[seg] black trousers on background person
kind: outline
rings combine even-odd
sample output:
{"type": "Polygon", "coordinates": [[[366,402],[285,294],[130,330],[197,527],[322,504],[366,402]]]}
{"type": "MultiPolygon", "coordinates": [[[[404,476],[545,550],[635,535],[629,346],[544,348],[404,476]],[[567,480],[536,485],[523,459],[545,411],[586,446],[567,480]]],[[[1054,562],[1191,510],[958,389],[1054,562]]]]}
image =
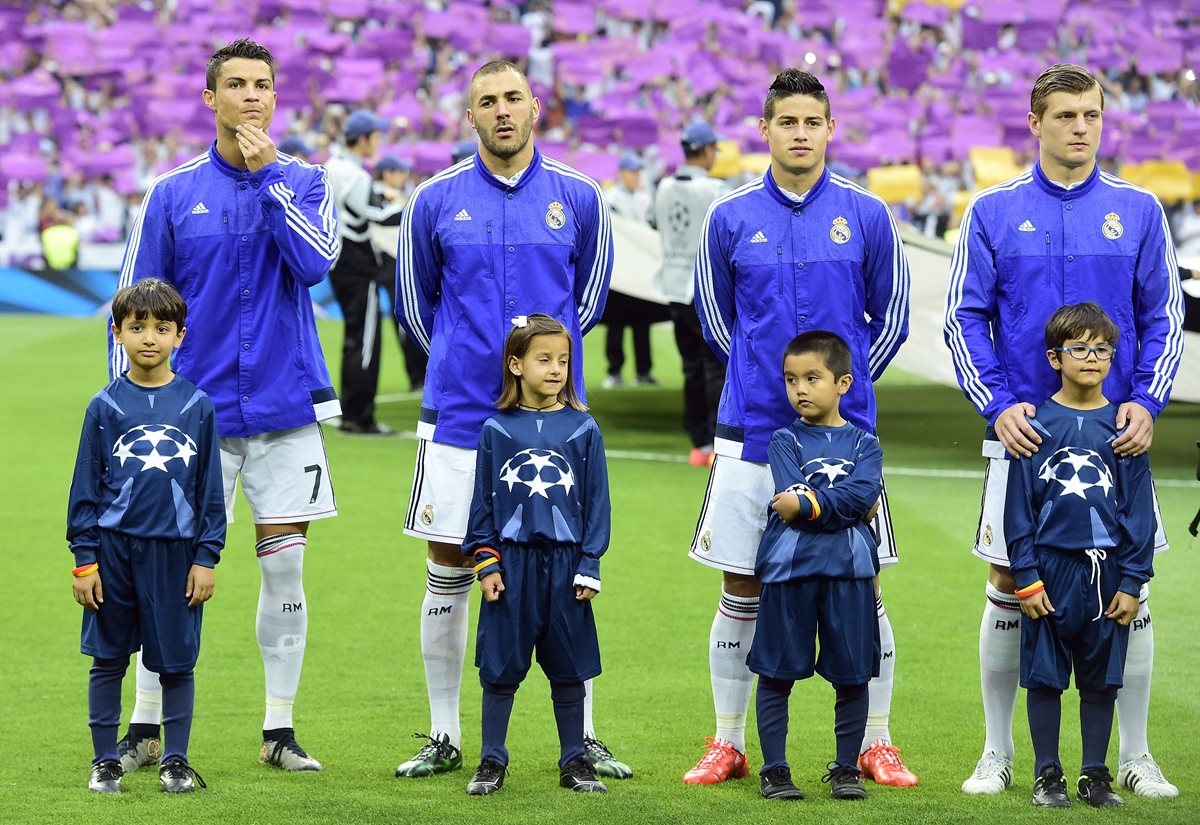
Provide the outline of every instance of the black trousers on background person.
{"type": "Polygon", "coordinates": [[[682,359],[684,382],[684,403],[683,424],[695,448],[713,445],[718,409],[725,378],[725,366],[714,353],[704,338],[694,303],[670,303],[670,312],[674,327],[676,343],[682,359]]]}
{"type": "Polygon", "coordinates": [[[650,337],[650,325],[667,319],[662,305],[616,291],[609,291],[602,322],[607,326],[606,352],[609,376],[619,376],[625,362],[623,346],[624,331],[627,326],[632,332],[636,378],[650,376],[652,368],[652,359],[650,337]]]}

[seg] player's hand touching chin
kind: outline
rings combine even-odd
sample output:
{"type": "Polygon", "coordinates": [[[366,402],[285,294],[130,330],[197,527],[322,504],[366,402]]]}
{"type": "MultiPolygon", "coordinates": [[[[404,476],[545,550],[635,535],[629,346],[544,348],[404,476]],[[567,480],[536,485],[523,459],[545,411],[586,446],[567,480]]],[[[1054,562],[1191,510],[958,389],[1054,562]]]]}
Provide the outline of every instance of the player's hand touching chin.
{"type": "Polygon", "coordinates": [[[248,168],[252,172],[256,172],[277,160],[277,151],[275,145],[265,130],[257,126],[249,124],[238,124],[236,128],[236,138],[248,168]]]}

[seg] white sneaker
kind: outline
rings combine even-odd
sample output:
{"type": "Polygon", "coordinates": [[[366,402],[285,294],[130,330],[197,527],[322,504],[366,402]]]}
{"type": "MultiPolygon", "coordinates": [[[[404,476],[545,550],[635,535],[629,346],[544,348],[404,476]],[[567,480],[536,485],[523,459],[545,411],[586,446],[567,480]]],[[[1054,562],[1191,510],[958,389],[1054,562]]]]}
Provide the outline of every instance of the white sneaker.
{"type": "Polygon", "coordinates": [[[984,754],[978,762],[973,774],[962,785],[962,791],[967,794],[1000,794],[1012,784],[1012,758],[998,751],[989,751],[984,754]]]}
{"type": "Polygon", "coordinates": [[[1171,798],[1179,796],[1179,789],[1166,780],[1154,759],[1147,753],[1120,765],[1117,776],[1119,786],[1130,790],[1139,796],[1157,798],[1171,798]]]}

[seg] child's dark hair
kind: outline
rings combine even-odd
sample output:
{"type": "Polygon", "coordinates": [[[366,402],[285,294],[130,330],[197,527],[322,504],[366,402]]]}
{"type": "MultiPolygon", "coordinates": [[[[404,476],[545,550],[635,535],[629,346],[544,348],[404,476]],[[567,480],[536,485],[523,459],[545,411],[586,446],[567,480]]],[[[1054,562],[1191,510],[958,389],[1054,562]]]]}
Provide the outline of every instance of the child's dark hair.
{"type": "Polygon", "coordinates": [[[186,326],[187,304],[174,286],[155,278],[148,278],[118,290],[112,301],[111,310],[113,325],[120,328],[124,319],[131,316],[137,320],[143,320],[150,316],[162,321],[173,321],[180,331],[186,326]]]}
{"type": "Polygon", "coordinates": [[[788,343],[783,357],[796,356],[809,353],[813,353],[820,356],[836,379],[851,373],[852,359],[850,350],[844,339],[835,333],[823,330],[812,330],[799,334],[788,343]]]}
{"type": "MultiPolygon", "coordinates": [[[[569,353],[574,346],[569,331],[561,322],[545,314],[535,313],[516,320],[524,320],[524,325],[514,324],[506,339],[503,355],[503,377],[502,392],[496,406],[503,412],[517,407],[520,397],[520,378],[511,372],[509,365],[512,358],[521,359],[527,354],[535,337],[545,335],[563,335],[568,339],[569,353]]],[[[582,412],[588,410],[576,393],[573,377],[569,369],[563,387],[559,393],[558,400],[573,409],[582,412]]]]}
{"type": "Polygon", "coordinates": [[[1081,340],[1090,334],[1100,338],[1115,347],[1120,339],[1120,332],[1116,325],[1100,306],[1093,302],[1085,302],[1076,304],[1062,306],[1051,315],[1045,326],[1045,340],[1047,349],[1054,349],[1061,346],[1068,340],[1081,340]]]}
{"type": "Polygon", "coordinates": [[[831,120],[831,110],[829,98],[825,88],[818,78],[809,72],[793,68],[789,68],[778,74],[772,83],[764,102],[764,120],[769,123],[773,118],[777,101],[785,98],[799,95],[812,97],[823,104],[826,121],[831,120]]]}

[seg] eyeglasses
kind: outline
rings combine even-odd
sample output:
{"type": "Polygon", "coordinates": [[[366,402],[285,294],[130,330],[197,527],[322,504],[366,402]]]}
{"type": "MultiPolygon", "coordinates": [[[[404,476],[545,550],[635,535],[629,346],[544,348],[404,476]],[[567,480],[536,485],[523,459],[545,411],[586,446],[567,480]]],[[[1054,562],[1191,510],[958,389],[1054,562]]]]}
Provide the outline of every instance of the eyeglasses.
{"type": "Polygon", "coordinates": [[[1112,359],[1115,351],[1115,348],[1107,344],[1101,344],[1094,346],[1079,344],[1066,347],[1058,347],[1054,348],[1054,352],[1066,353],[1076,360],[1087,360],[1090,355],[1094,354],[1099,361],[1108,361],[1112,359]]]}

